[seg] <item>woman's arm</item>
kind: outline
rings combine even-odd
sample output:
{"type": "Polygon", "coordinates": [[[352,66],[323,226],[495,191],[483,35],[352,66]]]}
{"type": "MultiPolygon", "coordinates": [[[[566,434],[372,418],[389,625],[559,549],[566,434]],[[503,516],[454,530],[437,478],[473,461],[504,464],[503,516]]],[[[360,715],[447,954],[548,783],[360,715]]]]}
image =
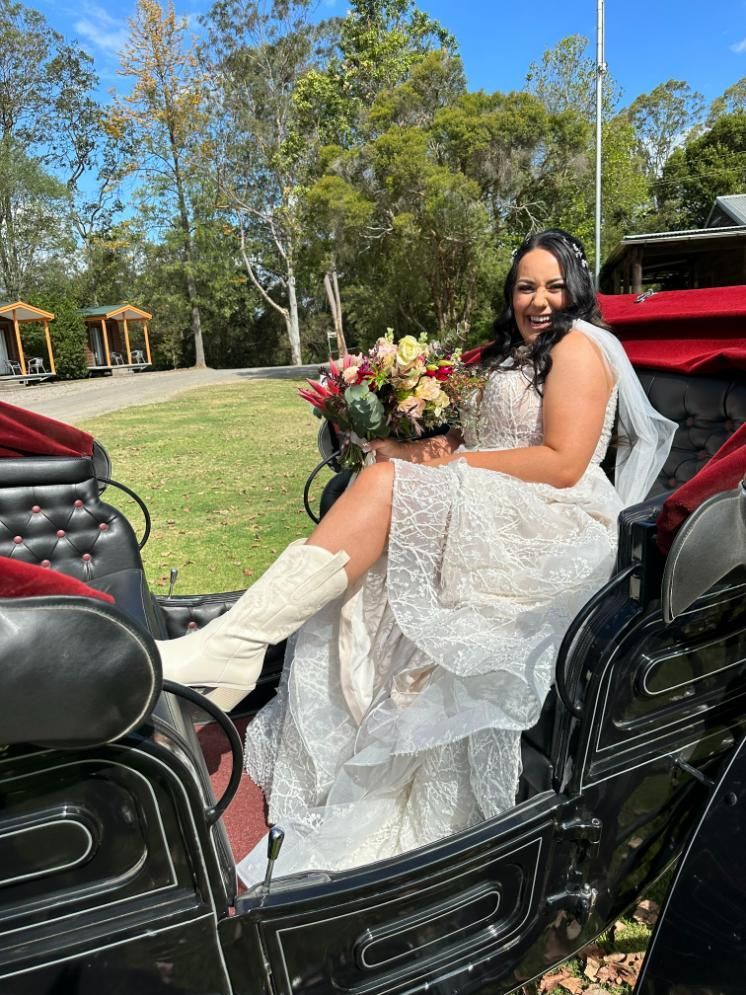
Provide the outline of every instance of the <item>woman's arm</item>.
{"type": "Polygon", "coordinates": [[[613,376],[598,347],[580,332],[571,331],[552,350],[552,368],[545,382],[543,408],[544,439],[542,445],[506,450],[445,453],[425,461],[432,466],[444,465],[455,459],[465,459],[471,466],[504,472],[530,482],[543,482],[558,487],[569,487],[577,483],[589,464],[602,430],[606,407],[613,384],[613,376]]]}
{"type": "Polygon", "coordinates": [[[447,434],[410,442],[399,442],[391,439],[375,440],[368,443],[369,450],[376,452],[377,463],[393,459],[398,459],[418,463],[433,463],[437,461],[444,462],[446,457],[455,452],[462,441],[461,431],[452,428],[447,434]]]}

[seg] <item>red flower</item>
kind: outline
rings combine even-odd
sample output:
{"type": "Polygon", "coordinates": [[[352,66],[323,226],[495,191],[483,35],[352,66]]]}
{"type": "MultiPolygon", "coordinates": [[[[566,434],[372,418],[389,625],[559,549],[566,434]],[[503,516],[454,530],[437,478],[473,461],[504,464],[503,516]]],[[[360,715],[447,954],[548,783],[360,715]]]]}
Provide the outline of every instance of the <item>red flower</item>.
{"type": "Polygon", "coordinates": [[[308,379],[307,382],[311,389],[299,389],[298,394],[315,407],[324,411],[327,401],[331,398],[340,394],[339,388],[332,382],[323,383],[308,379]]]}

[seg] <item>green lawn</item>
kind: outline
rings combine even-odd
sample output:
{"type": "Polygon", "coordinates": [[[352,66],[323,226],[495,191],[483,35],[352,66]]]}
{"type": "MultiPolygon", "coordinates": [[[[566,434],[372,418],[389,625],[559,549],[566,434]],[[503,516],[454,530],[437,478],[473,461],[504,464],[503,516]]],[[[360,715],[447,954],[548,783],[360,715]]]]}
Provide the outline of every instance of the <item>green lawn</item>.
{"type": "MultiPolygon", "coordinates": [[[[124,409],[81,424],[108,448],[113,464],[112,477],[134,489],[144,500],[152,515],[153,532],[142,553],[149,581],[156,592],[167,587],[170,567],[179,568],[177,594],[205,593],[245,588],[291,540],[307,535],[313,525],[303,509],[302,493],[308,475],[320,458],[315,444],[319,423],[308,404],[297,396],[297,382],[273,380],[197,389],[160,404],[124,409]]],[[[140,535],[142,517],[136,506],[120,492],[110,488],[105,498],[123,510],[140,535]]]]}
{"type": "MultiPolygon", "coordinates": [[[[138,492],[149,508],[154,522],[151,537],[143,552],[148,578],[155,591],[167,589],[170,567],[179,567],[178,594],[224,591],[247,587],[289,541],[307,534],[313,525],[303,509],[302,494],[307,476],[319,460],[315,439],[319,424],[308,405],[297,397],[298,383],[283,381],[251,381],[235,386],[214,386],[191,391],[172,401],[115,412],[83,424],[108,448],[113,461],[113,476],[138,492]]],[[[650,933],[644,915],[622,919],[602,941],[526,990],[526,995],[577,995],[623,995],[629,991],[650,933]]],[[[138,509],[129,499],[112,489],[106,498],[123,510],[134,524],[142,521],[138,509]]],[[[314,490],[316,499],[329,473],[323,472],[314,490]]]]}

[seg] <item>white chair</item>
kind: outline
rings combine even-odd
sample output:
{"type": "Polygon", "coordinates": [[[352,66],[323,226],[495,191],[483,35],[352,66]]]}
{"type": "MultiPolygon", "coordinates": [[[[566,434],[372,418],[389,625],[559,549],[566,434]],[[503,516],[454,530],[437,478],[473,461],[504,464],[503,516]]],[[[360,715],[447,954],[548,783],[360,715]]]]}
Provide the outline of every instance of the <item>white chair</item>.
{"type": "Polygon", "coordinates": [[[44,362],[41,357],[29,357],[27,363],[27,371],[31,374],[46,373],[44,362]]]}

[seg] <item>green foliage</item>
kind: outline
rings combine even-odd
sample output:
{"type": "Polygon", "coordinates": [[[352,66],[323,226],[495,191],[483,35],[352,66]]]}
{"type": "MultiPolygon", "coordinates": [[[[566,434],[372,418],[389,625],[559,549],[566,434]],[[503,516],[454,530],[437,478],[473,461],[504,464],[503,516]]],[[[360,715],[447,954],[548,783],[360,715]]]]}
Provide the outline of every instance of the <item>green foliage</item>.
{"type": "MultiPolygon", "coordinates": [[[[589,43],[587,38],[578,33],[561,39],[555,47],[544,52],[540,62],[531,63],[526,78],[527,88],[537,96],[551,113],[560,113],[567,110],[574,110],[588,121],[595,120],[597,70],[595,58],[585,55],[589,43]]],[[[607,73],[604,78],[603,89],[603,112],[606,119],[610,116],[618,100],[620,91],[612,76],[607,73]]]]}
{"type": "Polygon", "coordinates": [[[697,228],[704,225],[716,197],[746,190],[746,111],[720,116],[711,129],[672,153],[655,188],[660,211],[653,221],[670,229],[697,228]]]}
{"type": "Polygon", "coordinates": [[[720,116],[746,111],[746,77],[743,77],[724,91],[724,93],[713,101],[710,107],[706,124],[708,128],[712,127],[720,116]]]}
{"type": "MultiPolygon", "coordinates": [[[[55,318],[50,323],[50,329],[57,373],[59,379],[66,380],[85,378],[88,374],[85,349],[88,338],[86,325],[78,313],[79,303],[75,300],[64,296],[42,295],[32,295],[30,303],[54,314],[55,318]]],[[[37,355],[45,355],[46,349],[39,330],[39,338],[35,347],[37,355]]]]}
{"type": "Polygon", "coordinates": [[[650,92],[637,97],[625,112],[635,129],[639,144],[639,152],[645,162],[648,173],[651,177],[659,176],[665,163],[676,146],[696,128],[702,116],[703,108],[703,99],[701,94],[693,90],[687,82],[676,80],[670,80],[657,86],[650,92]]]}
{"type": "MultiPolygon", "coordinates": [[[[206,361],[218,367],[325,360],[332,326],[345,333],[348,345],[365,348],[390,325],[400,334],[458,334],[465,345],[488,336],[513,248],[528,232],[550,225],[566,226],[591,246],[594,232],[596,66],[582,35],[565,37],[530,65],[523,92],[468,92],[455,39],[412,0],[352,0],[347,16],[319,21],[313,0],[217,0],[203,19],[207,41],[194,51],[170,1],[139,0],[123,65],[134,86],[105,116],[90,96],[95,79],[90,58],[50,30],[42,15],[10,0],[0,4],[0,152],[0,296],[29,296],[39,292],[89,305],[125,298],[153,311],[152,334],[155,364],[164,367],[206,361]],[[144,180],[132,196],[127,220],[118,222],[120,182],[130,172],[144,180]],[[342,318],[323,281],[338,285],[342,318]]],[[[604,88],[602,254],[626,234],[646,228],[682,228],[703,224],[716,195],[744,190],[746,80],[737,81],[712,103],[704,132],[701,99],[684,80],[663,82],[614,116],[619,90],[607,76],[604,88]]]]}
{"type": "Polygon", "coordinates": [[[363,384],[349,387],[344,393],[350,424],[354,432],[362,438],[369,439],[379,438],[385,422],[385,413],[383,405],[377,395],[368,388],[367,384],[363,384]]]}

